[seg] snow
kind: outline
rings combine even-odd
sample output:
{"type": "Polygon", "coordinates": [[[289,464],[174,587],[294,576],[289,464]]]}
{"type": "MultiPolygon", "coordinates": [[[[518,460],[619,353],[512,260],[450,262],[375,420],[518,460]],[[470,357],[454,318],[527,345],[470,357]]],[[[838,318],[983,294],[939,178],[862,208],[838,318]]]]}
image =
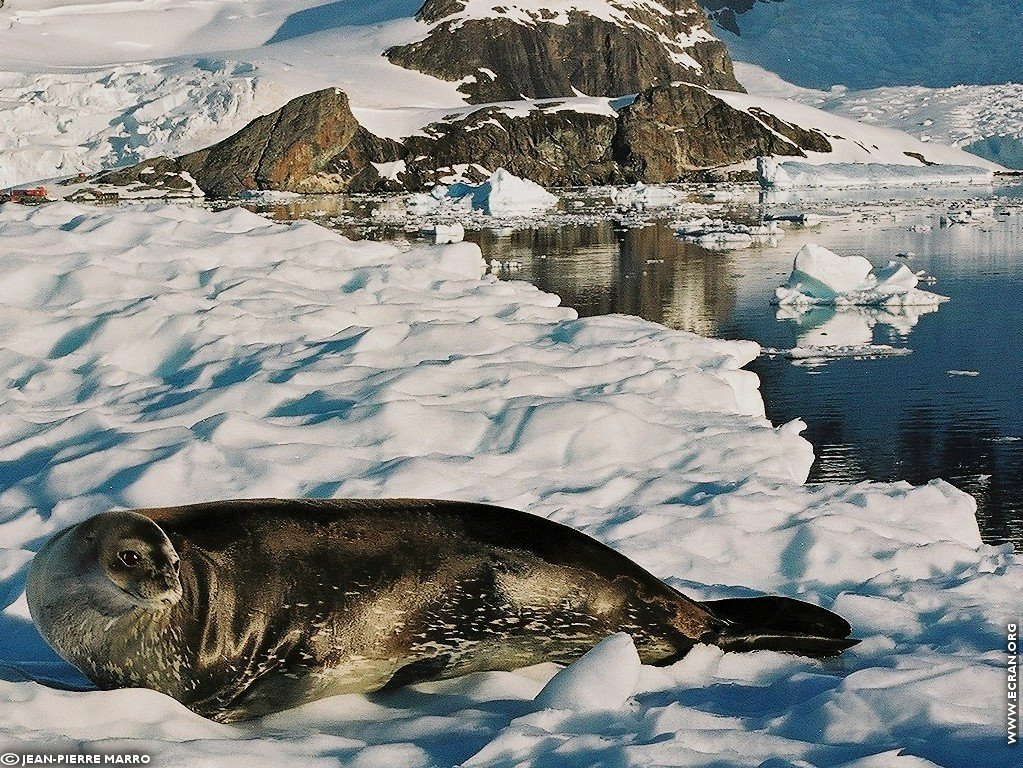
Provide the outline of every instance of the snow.
{"type": "Polygon", "coordinates": [[[151,157],[199,149],[243,127],[255,115],[274,110],[280,97],[276,88],[255,75],[250,65],[226,60],[209,59],[181,64],[128,64],[100,71],[37,73],[0,72],[0,189],[33,180],[134,163],[151,157]]]}
{"type": "Polygon", "coordinates": [[[817,766],[1010,766],[1015,756],[1004,744],[1004,620],[1019,613],[1023,557],[981,543],[972,498],[940,480],[916,488],[905,484],[803,485],[814,455],[797,422],[776,427],[766,421],[755,375],[741,368],[761,351],[755,343],[715,341],[622,315],[582,319],[530,285],[486,277],[480,251],[472,244],[402,246],[349,240],[312,223],[276,224],[250,213],[153,204],[102,210],[58,202],[44,207],[0,206],[0,264],[6,288],[0,300],[0,360],[8,394],[0,413],[0,606],[0,744],[149,752],[165,765],[545,766],[642,765],[817,766]],[[23,593],[26,564],[46,535],[104,509],[257,496],[433,496],[504,504],[566,523],[601,539],[696,599],[778,592],[832,607],[850,617],[863,643],[829,663],[768,652],[733,654],[702,645],[668,669],[636,668],[625,640],[613,638],[536,700],[559,670],[554,664],[478,675],[371,696],[337,696],[243,726],[211,724],[154,691],[62,691],[31,680],[82,681],[46,648],[28,621],[23,593]],[[579,711],[597,691],[615,708],[579,711]]]}
{"type": "Polygon", "coordinates": [[[534,700],[536,705],[541,708],[578,711],[613,710],[622,708],[637,690],[637,686],[642,670],[642,665],[632,637],[625,633],[616,633],[606,638],[575,662],[555,675],[544,687],[534,700]]]}
{"type": "Polygon", "coordinates": [[[904,264],[890,262],[884,267],[876,268],[866,258],[859,256],[841,256],[821,246],[807,243],[796,255],[791,273],[786,284],[776,290],[775,303],[782,305],[812,305],[817,304],[843,306],[876,305],[894,308],[935,305],[947,301],[947,297],[918,289],[919,277],[904,264]]]}
{"type": "Polygon", "coordinates": [[[492,173],[487,181],[477,185],[459,182],[448,185],[438,185],[429,193],[410,195],[406,203],[411,214],[419,216],[430,215],[458,210],[477,210],[486,215],[502,217],[529,216],[549,210],[558,204],[559,198],[532,181],[518,177],[501,167],[492,173]]]}
{"type": "Polygon", "coordinates": [[[842,163],[814,164],[792,161],[780,161],[770,158],[760,158],[758,162],[758,175],[761,186],[772,189],[814,188],[845,189],[860,187],[905,187],[935,185],[991,185],[994,180],[993,171],[976,167],[955,165],[921,166],[894,165],[878,163],[842,163]]]}

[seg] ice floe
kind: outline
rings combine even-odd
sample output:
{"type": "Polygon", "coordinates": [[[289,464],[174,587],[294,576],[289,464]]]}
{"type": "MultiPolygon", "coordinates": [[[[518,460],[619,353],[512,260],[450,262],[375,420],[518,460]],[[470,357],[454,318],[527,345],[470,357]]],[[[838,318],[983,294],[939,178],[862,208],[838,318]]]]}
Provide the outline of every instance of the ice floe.
{"type": "Polygon", "coordinates": [[[756,243],[771,243],[784,235],[784,231],[777,222],[771,221],[761,224],[743,224],[721,219],[713,219],[705,217],[681,223],[676,227],[676,233],[679,238],[696,243],[706,248],[722,250],[747,248],[756,243]]]}
{"type": "Polygon", "coordinates": [[[1023,560],[1009,548],[981,544],[972,498],[947,484],[803,485],[814,456],[798,422],[776,427],[766,421],[755,375],[741,368],[760,352],[755,343],[715,341],[622,315],[583,319],[530,285],[485,276],[480,250],[473,244],[399,246],[351,241],[314,223],[278,224],[246,212],[157,205],[102,210],[60,203],[37,208],[0,206],[2,273],[0,363],[6,381],[0,428],[0,744],[146,752],[161,766],[452,766],[728,765],[733,766],[1009,766],[1015,755],[1004,745],[1005,623],[1019,615],[1023,560]],[[63,691],[32,679],[75,685],[82,679],[48,650],[28,620],[23,593],[26,564],[46,535],[106,508],[182,503],[213,498],[262,496],[434,496],[506,504],[565,523],[600,538],[698,600],[771,591],[817,602],[849,617],[863,643],[836,660],[823,662],[769,652],[735,654],[702,645],[670,668],[636,667],[625,639],[613,638],[565,673],[553,665],[478,675],[370,696],[338,696],[240,727],[211,724],[154,691],[63,691]]]}
{"type": "Polygon", "coordinates": [[[648,185],[641,183],[628,187],[612,188],[611,197],[613,203],[620,207],[651,208],[664,208],[673,206],[686,199],[686,193],[680,190],[656,185],[648,185]]]}

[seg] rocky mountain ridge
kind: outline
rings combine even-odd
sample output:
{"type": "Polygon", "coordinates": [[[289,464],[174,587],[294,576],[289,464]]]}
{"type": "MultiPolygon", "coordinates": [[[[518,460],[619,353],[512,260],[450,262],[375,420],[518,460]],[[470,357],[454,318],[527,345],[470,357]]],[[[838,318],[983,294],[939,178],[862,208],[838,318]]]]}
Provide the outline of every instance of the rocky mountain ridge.
{"type": "Polygon", "coordinates": [[[98,174],[93,181],[113,185],[145,184],[168,175],[188,173],[208,197],[225,197],[249,190],[279,190],[303,193],[323,193],[428,188],[445,176],[473,166],[491,170],[498,167],[548,186],[681,181],[701,170],[737,163],[766,154],[805,158],[805,151],[830,151],[829,139],[817,131],[802,129],[775,118],[733,108],[701,86],[680,83],[650,87],[617,110],[583,110],[569,100],[534,103],[527,109],[492,104],[427,126],[424,132],[401,142],[374,136],[357,123],[345,94],[337,89],[325,89],[293,100],[276,112],[259,118],[234,135],[212,147],[175,158],[159,158],[128,168],[98,174]]]}

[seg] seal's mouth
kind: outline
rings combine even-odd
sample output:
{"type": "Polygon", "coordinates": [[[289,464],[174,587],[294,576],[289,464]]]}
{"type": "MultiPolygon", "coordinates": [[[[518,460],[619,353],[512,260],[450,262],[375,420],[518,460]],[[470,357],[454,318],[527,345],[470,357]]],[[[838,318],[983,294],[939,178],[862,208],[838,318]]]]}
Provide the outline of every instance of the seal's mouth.
{"type": "Polygon", "coordinates": [[[157,609],[169,607],[178,602],[182,596],[182,589],[179,578],[176,573],[168,569],[166,571],[151,573],[123,587],[122,591],[130,597],[138,606],[150,609],[157,609]]]}

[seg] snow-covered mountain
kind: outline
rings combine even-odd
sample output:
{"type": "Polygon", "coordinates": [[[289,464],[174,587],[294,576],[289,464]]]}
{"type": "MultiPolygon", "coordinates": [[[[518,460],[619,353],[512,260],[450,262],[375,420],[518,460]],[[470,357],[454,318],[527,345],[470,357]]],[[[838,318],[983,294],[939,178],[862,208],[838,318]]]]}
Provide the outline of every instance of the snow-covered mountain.
{"type": "MultiPolygon", "coordinates": [[[[480,108],[514,118],[563,112],[562,118],[598,113],[611,121],[592,135],[583,131],[576,146],[595,148],[596,162],[616,161],[615,121],[623,102],[613,100],[656,82],[686,81],[727,94],[739,90],[726,49],[713,36],[697,0],[518,0],[510,4],[478,0],[380,3],[375,0],[281,0],[212,0],[187,7],[165,1],[20,0],[0,10],[0,187],[56,175],[126,165],[152,157],[196,151],[230,136],[258,116],[270,114],[295,97],[330,87],[343,91],[359,126],[384,141],[437,133],[467,135],[467,128],[492,125],[480,108]]],[[[677,169],[748,160],[779,145],[795,147],[780,154],[797,155],[816,146],[794,143],[781,126],[792,122],[787,104],[743,103],[744,117],[723,116],[705,136],[695,135],[699,151],[678,150],[677,169]],[[720,153],[713,145],[722,136],[735,138],[739,153],[720,153]]],[[[831,141],[848,145],[857,159],[920,165],[919,154],[931,162],[971,165],[981,161],[891,133],[880,143],[851,122],[830,131],[831,141]]],[[[545,149],[533,140],[550,126],[541,125],[518,150],[543,162],[545,149]]],[[[447,154],[452,165],[478,152],[477,143],[462,141],[447,154]]],[[[803,109],[801,128],[812,131],[835,119],[803,109]]],[[[484,148],[493,157],[504,152],[500,136],[484,148]]],[[[572,181],[615,178],[589,170],[572,181]]],[[[661,137],[664,151],[675,152],[668,137],[661,137]]],[[[703,102],[721,110],[718,97],[703,102]]],[[[837,155],[818,162],[851,160],[837,155]]]]}
{"type": "Polygon", "coordinates": [[[989,0],[906,0],[896,3],[885,0],[702,0],[717,22],[718,28],[735,59],[757,64],[798,85],[823,89],[839,83],[855,89],[900,85],[947,87],[962,84],[993,84],[1023,81],[1023,9],[1019,2],[993,2],[989,0]]]}

